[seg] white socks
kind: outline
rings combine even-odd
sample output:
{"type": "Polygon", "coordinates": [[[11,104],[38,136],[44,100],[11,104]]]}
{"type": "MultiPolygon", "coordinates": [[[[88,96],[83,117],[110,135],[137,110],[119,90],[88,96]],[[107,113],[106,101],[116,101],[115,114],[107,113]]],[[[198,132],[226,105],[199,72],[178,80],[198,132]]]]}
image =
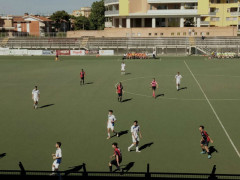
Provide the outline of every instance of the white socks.
{"type": "Polygon", "coordinates": [[[108,137],[110,137],[110,133],[108,133],[108,137]]]}
{"type": "Polygon", "coordinates": [[[52,171],[55,171],[55,167],[52,167],[52,171]]]}
{"type": "Polygon", "coordinates": [[[130,149],[135,145],[133,144],[128,148],[130,149]]]}

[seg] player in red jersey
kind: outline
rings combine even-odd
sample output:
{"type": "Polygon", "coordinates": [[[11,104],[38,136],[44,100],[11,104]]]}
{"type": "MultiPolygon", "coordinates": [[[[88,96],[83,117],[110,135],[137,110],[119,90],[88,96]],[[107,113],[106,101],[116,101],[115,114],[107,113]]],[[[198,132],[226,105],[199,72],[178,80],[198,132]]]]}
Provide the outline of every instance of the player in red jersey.
{"type": "Polygon", "coordinates": [[[113,143],[112,146],[113,150],[114,148],[114,153],[111,157],[110,155],[110,159],[114,158],[115,156],[115,159],[110,162],[109,163],[109,169],[111,173],[112,171],[112,165],[115,165],[119,171],[120,169],[120,164],[122,161],[122,155],[120,149],[119,150],[118,145],[117,143],[113,143]]]}
{"type": "Polygon", "coordinates": [[[59,59],[59,55],[57,50],[56,52],[56,56],[55,61],[58,61],[59,59]]]}
{"type": "Polygon", "coordinates": [[[210,159],[212,157],[208,147],[209,143],[209,142],[213,143],[213,140],[212,140],[204,129],[204,126],[200,126],[199,129],[202,137],[200,141],[202,150],[201,154],[205,154],[208,153],[208,159],[210,159]]]}
{"type": "Polygon", "coordinates": [[[122,102],[123,88],[122,84],[120,81],[118,85],[117,84],[117,88],[116,92],[118,95],[118,101],[121,102],[122,102]]]}
{"type": "Polygon", "coordinates": [[[156,98],[156,96],[155,92],[158,87],[158,83],[156,81],[154,77],[153,80],[151,83],[151,87],[153,91],[153,97],[156,98]]]}
{"type": "Polygon", "coordinates": [[[80,85],[84,85],[84,83],[85,73],[83,69],[82,69],[80,73],[80,79],[81,77],[80,84],[80,85]]]}

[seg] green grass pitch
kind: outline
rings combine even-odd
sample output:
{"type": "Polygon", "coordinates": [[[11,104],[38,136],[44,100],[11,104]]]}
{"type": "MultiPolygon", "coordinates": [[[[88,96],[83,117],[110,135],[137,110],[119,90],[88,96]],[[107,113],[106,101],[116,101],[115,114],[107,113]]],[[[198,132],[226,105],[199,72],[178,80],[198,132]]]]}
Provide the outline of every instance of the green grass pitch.
{"type": "Polygon", "coordinates": [[[240,60],[208,60],[204,57],[161,57],[161,60],[136,60],[126,61],[126,68],[128,75],[122,76],[120,72],[121,57],[60,57],[61,62],[54,62],[54,57],[0,57],[0,118],[1,122],[0,131],[0,154],[6,152],[6,156],[0,159],[0,170],[19,170],[18,161],[22,162],[26,170],[51,170],[52,161],[51,154],[55,152],[55,141],[62,141],[63,160],[59,170],[67,170],[72,167],[86,163],[87,171],[108,171],[108,163],[113,152],[111,144],[117,141],[123,154],[122,166],[134,161],[130,172],[145,171],[148,162],[152,172],[179,172],[210,173],[213,165],[217,165],[217,173],[227,173],[240,174],[240,158],[237,153],[240,149],[239,133],[240,121],[240,60]],[[129,130],[134,120],[138,120],[142,130],[143,138],[140,142],[140,146],[153,143],[150,147],[143,149],[141,153],[128,152],[127,148],[131,143],[130,131],[118,138],[106,139],[107,114],[109,109],[113,109],[117,120],[115,128],[118,132],[129,130]],[[207,159],[207,155],[201,155],[199,125],[204,125],[210,136],[215,142],[209,146],[213,146],[219,151],[214,153],[212,159],[207,159]],[[31,91],[37,84],[41,93],[39,106],[54,105],[34,110],[32,106],[31,91]],[[117,96],[115,90],[115,84],[120,80],[123,84],[125,92],[123,99],[132,99],[123,103],[117,102],[117,96]],[[154,76],[160,86],[156,94],[166,94],[155,99],[151,98],[150,82],[154,76]],[[183,76],[182,87],[188,88],[177,92],[174,77],[179,70],[183,76]],[[86,71],[86,86],[79,86],[79,73],[82,68],[86,71]],[[232,144],[220,124],[214,113],[214,109],[232,141],[232,144]],[[205,93],[213,108],[212,110],[204,95],[205,93]],[[196,79],[196,81],[184,62],[186,62],[196,79]],[[198,85],[197,80],[203,89],[203,93],[198,85]]]}

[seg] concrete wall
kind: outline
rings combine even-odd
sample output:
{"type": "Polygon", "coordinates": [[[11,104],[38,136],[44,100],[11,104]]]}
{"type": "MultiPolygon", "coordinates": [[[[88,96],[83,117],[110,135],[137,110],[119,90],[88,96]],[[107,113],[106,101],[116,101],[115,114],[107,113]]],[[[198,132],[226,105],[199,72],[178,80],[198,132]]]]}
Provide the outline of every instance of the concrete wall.
{"type": "Polygon", "coordinates": [[[129,14],[129,1],[127,0],[119,0],[119,15],[122,16],[128,16],[129,14]]]}
{"type": "Polygon", "coordinates": [[[237,28],[235,27],[210,27],[190,28],[184,27],[186,28],[179,28],[171,27],[169,28],[166,27],[162,28],[130,28],[132,29],[124,28],[106,28],[105,30],[99,31],[68,31],[66,36],[70,38],[75,37],[73,38],[82,37],[184,37],[189,36],[189,29],[190,29],[195,32],[191,32],[191,36],[197,37],[201,37],[201,33],[203,32],[205,36],[212,36],[210,37],[219,36],[237,36],[237,28]]]}
{"type": "Polygon", "coordinates": [[[205,13],[205,15],[209,14],[209,0],[201,0],[199,1],[198,2],[198,14],[200,15],[204,15],[205,13]]]}
{"type": "Polygon", "coordinates": [[[129,12],[132,13],[147,13],[147,12],[149,5],[147,2],[147,0],[132,0],[130,1],[129,2],[129,12]]]}

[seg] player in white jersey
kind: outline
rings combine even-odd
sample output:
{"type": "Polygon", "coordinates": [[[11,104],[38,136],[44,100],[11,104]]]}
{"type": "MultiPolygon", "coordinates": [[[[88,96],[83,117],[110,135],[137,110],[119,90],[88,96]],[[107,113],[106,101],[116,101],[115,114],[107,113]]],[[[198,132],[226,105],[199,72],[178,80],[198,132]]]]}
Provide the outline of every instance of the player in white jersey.
{"type": "Polygon", "coordinates": [[[32,90],[32,98],[34,102],[34,106],[33,104],[34,109],[37,109],[38,102],[40,97],[40,92],[37,87],[37,86],[34,87],[36,88],[32,90]]]}
{"type": "Polygon", "coordinates": [[[126,64],[123,62],[122,61],[121,68],[121,75],[125,75],[125,70],[126,64]]]}
{"type": "Polygon", "coordinates": [[[180,73],[179,71],[175,77],[176,81],[176,86],[178,92],[179,90],[182,77],[183,78],[180,74],[180,73]]]}
{"type": "Polygon", "coordinates": [[[133,144],[132,142],[131,146],[128,147],[128,151],[131,151],[131,148],[136,145],[136,152],[140,152],[139,149],[138,145],[139,145],[140,138],[142,138],[142,135],[140,131],[140,126],[138,125],[138,121],[134,121],[134,123],[132,127],[131,128],[132,140],[133,144]]]}
{"type": "Polygon", "coordinates": [[[61,148],[61,142],[57,142],[56,145],[56,152],[57,153],[53,154],[52,155],[54,161],[52,165],[52,169],[53,173],[50,175],[56,175],[55,172],[57,172],[59,168],[60,162],[61,164],[62,156],[62,152],[60,146],[61,148]]]}
{"type": "Polygon", "coordinates": [[[114,134],[115,135],[119,136],[117,135],[119,134],[114,131],[115,121],[117,120],[115,116],[113,115],[113,111],[111,110],[109,110],[108,118],[107,125],[107,131],[108,135],[107,139],[110,139],[111,138],[110,133],[111,130],[114,134]]]}

